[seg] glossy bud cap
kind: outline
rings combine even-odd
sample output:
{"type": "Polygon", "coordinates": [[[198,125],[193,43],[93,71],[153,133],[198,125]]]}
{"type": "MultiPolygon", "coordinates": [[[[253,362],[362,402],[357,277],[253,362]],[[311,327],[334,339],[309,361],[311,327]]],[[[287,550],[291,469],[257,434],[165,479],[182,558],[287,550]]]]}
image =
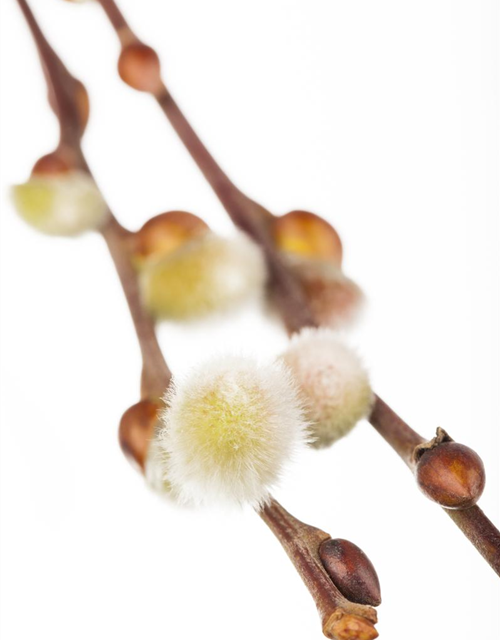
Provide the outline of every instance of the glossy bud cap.
{"type": "Polygon", "coordinates": [[[118,63],[118,67],[119,75],[126,84],[139,91],[154,93],[162,86],[160,71],[160,62],[157,54],[151,47],[139,42],[134,42],[124,47],[121,52],[118,63]]]}
{"type": "Polygon", "coordinates": [[[352,602],[365,605],[378,606],[381,602],[380,586],[377,574],[373,565],[364,552],[354,544],[344,539],[330,539],[323,542],[319,549],[319,556],[327,572],[342,595],[352,602]]]}
{"type": "Polygon", "coordinates": [[[134,258],[139,267],[147,259],[155,259],[167,255],[188,241],[204,234],[209,230],[208,225],[200,218],[193,214],[182,211],[170,211],[156,216],[147,221],[135,235],[134,258]]]}
{"type": "Polygon", "coordinates": [[[325,260],[340,268],[342,261],[342,244],[339,236],[335,229],[325,220],[315,214],[306,211],[296,210],[275,219],[274,224],[274,234],[276,246],[283,251],[301,256],[325,260]]]}
{"type": "Polygon", "coordinates": [[[74,169],[74,167],[68,154],[61,149],[56,149],[56,150],[41,157],[35,164],[32,169],[31,176],[55,176],[64,174],[74,169]]]}
{"type": "Polygon", "coordinates": [[[439,429],[438,435],[429,448],[423,447],[417,453],[416,479],[420,489],[429,498],[443,507],[450,509],[466,509],[472,507],[479,499],[484,489],[485,483],[485,471],[483,463],[478,454],[468,447],[452,441],[443,430],[439,429]]]}
{"type": "Polygon", "coordinates": [[[122,416],[119,427],[119,442],[125,456],[143,472],[145,472],[146,464],[150,443],[153,438],[156,426],[158,423],[158,415],[161,410],[161,405],[147,400],[143,400],[138,403],[130,407],[122,416]]]}

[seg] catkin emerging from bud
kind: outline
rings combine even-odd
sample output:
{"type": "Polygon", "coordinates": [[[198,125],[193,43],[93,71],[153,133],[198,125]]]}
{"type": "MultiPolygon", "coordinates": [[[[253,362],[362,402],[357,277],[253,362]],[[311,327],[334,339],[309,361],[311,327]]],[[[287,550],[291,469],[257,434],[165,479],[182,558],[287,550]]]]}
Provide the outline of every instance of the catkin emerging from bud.
{"type": "Polygon", "coordinates": [[[224,310],[261,291],[266,277],[264,260],[258,247],[241,234],[229,240],[208,232],[199,238],[191,241],[157,261],[147,262],[141,271],[140,280],[143,299],[150,312],[158,318],[181,320],[204,316],[216,311],[224,310]]]}
{"type": "Polygon", "coordinates": [[[48,235],[75,236],[92,229],[99,227],[105,220],[109,213],[106,205],[93,179],[84,172],[76,171],[70,171],[54,175],[36,175],[31,177],[28,182],[12,187],[12,193],[13,201],[20,216],[31,226],[48,235]]]}
{"type": "Polygon", "coordinates": [[[294,378],[302,394],[307,409],[306,414],[311,424],[311,431],[315,440],[313,444],[317,448],[328,446],[348,433],[360,419],[368,415],[374,399],[367,374],[356,354],[339,340],[330,329],[306,329],[293,339],[288,349],[281,357],[284,362],[291,370],[294,378]]]}
{"type": "Polygon", "coordinates": [[[165,399],[167,406],[164,416],[164,427],[159,436],[159,440],[168,458],[166,476],[181,500],[196,503],[219,501],[257,506],[267,499],[269,488],[278,480],[281,470],[296,448],[307,440],[307,429],[298,395],[289,373],[282,364],[259,366],[251,360],[239,357],[218,357],[204,364],[183,383],[175,383],[167,393],[165,399]]]}

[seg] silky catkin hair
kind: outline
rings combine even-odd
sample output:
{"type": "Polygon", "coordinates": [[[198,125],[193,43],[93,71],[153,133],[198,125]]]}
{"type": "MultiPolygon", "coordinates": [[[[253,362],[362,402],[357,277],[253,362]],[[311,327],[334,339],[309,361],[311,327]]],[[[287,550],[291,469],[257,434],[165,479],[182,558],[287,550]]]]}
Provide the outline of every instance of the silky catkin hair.
{"type": "Polygon", "coordinates": [[[264,367],[247,358],[226,356],[214,358],[198,368],[184,382],[175,382],[165,396],[167,408],[163,416],[164,426],[158,437],[168,461],[166,477],[181,500],[198,503],[221,501],[257,506],[265,501],[270,487],[276,483],[282,469],[296,448],[307,441],[308,429],[297,390],[286,367],[278,362],[264,367]]]}
{"type": "Polygon", "coordinates": [[[301,393],[307,409],[306,414],[311,424],[312,435],[315,439],[312,445],[320,448],[331,444],[348,433],[358,421],[367,416],[373,403],[373,395],[370,385],[368,375],[357,355],[339,339],[331,329],[306,329],[293,338],[287,351],[281,356],[281,360],[289,367],[301,393]]]}

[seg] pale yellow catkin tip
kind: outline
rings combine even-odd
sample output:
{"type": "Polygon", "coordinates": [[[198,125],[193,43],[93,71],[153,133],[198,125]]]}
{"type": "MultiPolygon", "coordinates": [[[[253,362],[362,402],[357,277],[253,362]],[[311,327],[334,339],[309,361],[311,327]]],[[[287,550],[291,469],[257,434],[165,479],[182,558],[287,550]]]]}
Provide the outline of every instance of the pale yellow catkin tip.
{"type": "Polygon", "coordinates": [[[266,276],[264,260],[258,247],[241,234],[229,240],[208,232],[202,236],[196,238],[156,261],[148,261],[140,271],[140,282],[142,297],[148,310],[157,318],[180,320],[201,317],[217,311],[222,311],[262,292],[266,276]]]}
{"type": "Polygon", "coordinates": [[[167,408],[163,416],[164,427],[159,436],[159,442],[164,451],[166,466],[165,475],[181,502],[196,503],[218,502],[258,505],[267,500],[269,488],[278,481],[281,471],[296,449],[306,442],[308,433],[299,397],[289,372],[281,363],[262,366],[247,358],[225,356],[212,359],[201,366],[182,382],[176,382],[165,397],[167,408]]]}
{"type": "Polygon", "coordinates": [[[60,236],[76,236],[90,230],[98,228],[108,217],[109,211],[93,179],[84,172],[76,171],[71,171],[59,175],[33,176],[25,183],[12,187],[12,198],[19,216],[32,227],[45,234],[60,236]]]}
{"type": "Polygon", "coordinates": [[[357,355],[336,336],[334,332],[328,329],[305,329],[299,335],[295,336],[286,352],[281,356],[281,360],[288,366],[301,393],[306,409],[306,415],[311,425],[311,432],[315,440],[312,445],[318,448],[326,447],[345,435],[363,418],[369,414],[373,401],[373,396],[368,375],[357,355]]]}

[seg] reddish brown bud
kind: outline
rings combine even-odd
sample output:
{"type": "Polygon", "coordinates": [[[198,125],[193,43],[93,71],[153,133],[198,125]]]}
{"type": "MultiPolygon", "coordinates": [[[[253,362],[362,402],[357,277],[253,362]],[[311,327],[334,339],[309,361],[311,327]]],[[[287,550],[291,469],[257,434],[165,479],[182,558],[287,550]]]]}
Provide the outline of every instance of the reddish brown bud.
{"type": "Polygon", "coordinates": [[[163,256],[173,251],[186,242],[207,232],[210,228],[202,219],[190,213],[182,211],[171,211],[156,216],[145,223],[135,236],[134,256],[139,265],[146,259],[163,256]]]}
{"type": "Polygon", "coordinates": [[[350,601],[360,604],[378,606],[381,602],[380,584],[374,566],[364,552],[354,544],[344,539],[330,539],[323,542],[319,549],[319,555],[325,569],[340,592],[350,601]]]}
{"type": "Polygon", "coordinates": [[[466,446],[452,441],[450,442],[445,441],[439,443],[433,448],[424,449],[417,462],[416,475],[417,482],[421,490],[427,497],[448,509],[466,509],[473,506],[482,494],[485,484],[485,470],[482,460],[473,450],[466,446]]]}
{"type": "Polygon", "coordinates": [[[341,267],[342,257],[342,244],[339,236],[335,229],[325,220],[313,213],[297,210],[275,219],[274,224],[274,231],[275,243],[280,250],[301,256],[325,260],[332,263],[337,267],[341,267]]]}
{"type": "Polygon", "coordinates": [[[162,85],[160,73],[160,62],[157,54],[152,48],[142,43],[136,42],[128,45],[122,49],[119,59],[118,66],[119,75],[125,83],[137,90],[146,92],[155,93],[162,85]]]}
{"type": "Polygon", "coordinates": [[[119,431],[119,440],[122,450],[128,459],[136,465],[144,472],[146,460],[150,442],[153,437],[156,426],[158,422],[158,413],[161,409],[159,404],[146,400],[144,400],[132,406],[124,413],[120,422],[119,431]]]}

